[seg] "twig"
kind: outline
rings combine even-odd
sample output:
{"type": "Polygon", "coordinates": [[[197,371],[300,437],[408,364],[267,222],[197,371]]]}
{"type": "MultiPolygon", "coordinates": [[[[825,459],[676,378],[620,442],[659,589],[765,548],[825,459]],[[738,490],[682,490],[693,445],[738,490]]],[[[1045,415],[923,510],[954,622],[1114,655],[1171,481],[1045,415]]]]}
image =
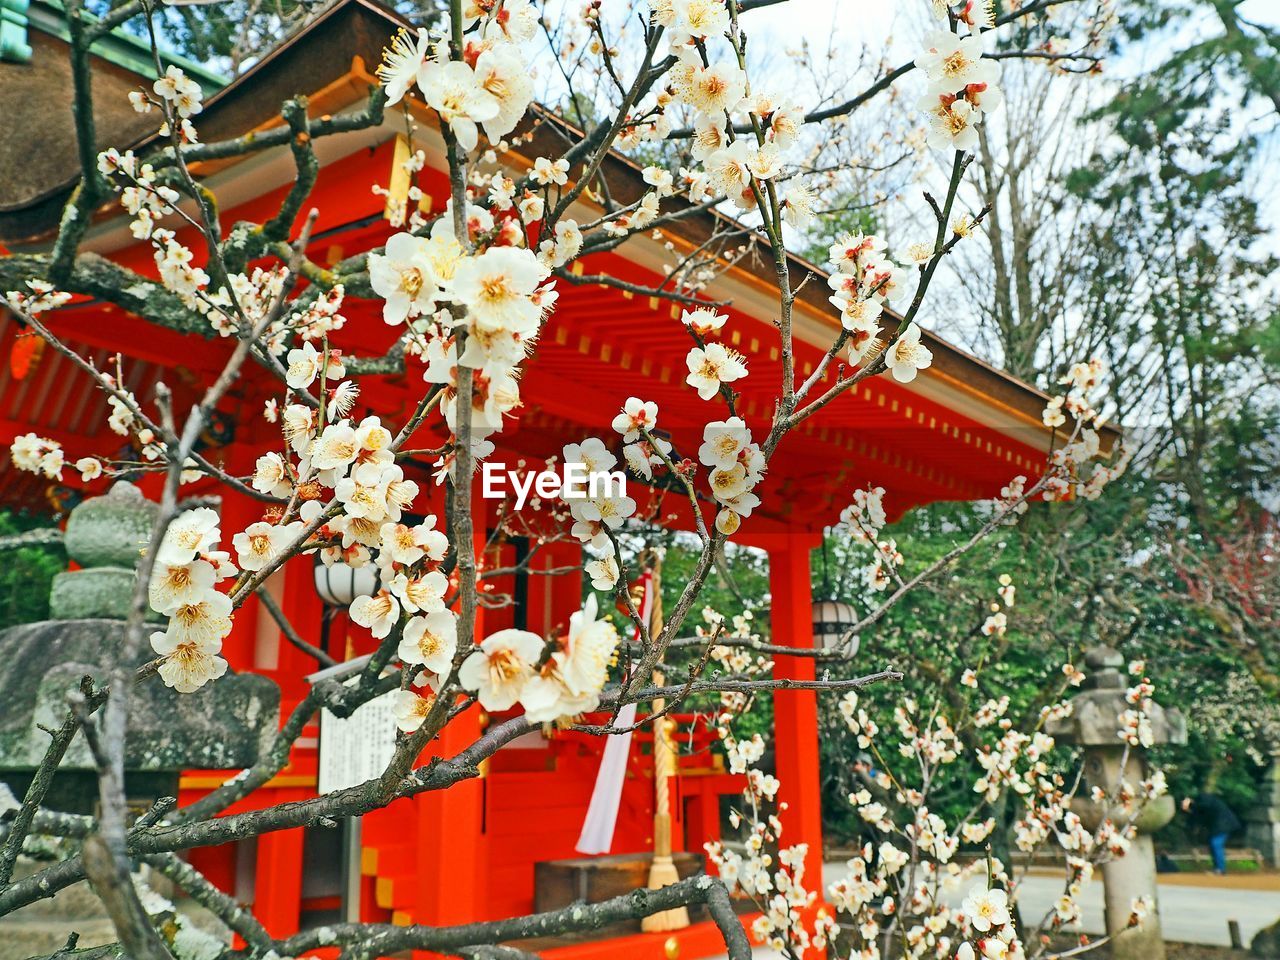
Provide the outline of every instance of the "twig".
{"type": "Polygon", "coordinates": [[[315,659],[323,667],[336,665],[338,661],[321,649],[308,642],[299,635],[275,599],[263,585],[254,590],[260,602],[276,623],[286,640],[295,647],[315,659]]]}

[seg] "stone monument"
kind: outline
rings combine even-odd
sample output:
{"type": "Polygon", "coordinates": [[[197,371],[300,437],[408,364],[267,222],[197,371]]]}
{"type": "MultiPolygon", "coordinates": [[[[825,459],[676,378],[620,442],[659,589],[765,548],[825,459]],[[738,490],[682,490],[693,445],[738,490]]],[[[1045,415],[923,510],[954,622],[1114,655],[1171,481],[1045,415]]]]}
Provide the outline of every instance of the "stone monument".
{"type": "MultiPolygon", "coordinates": [[[[70,513],[65,538],[67,554],[81,569],[58,574],[50,591],[51,620],[22,625],[0,632],[0,778],[21,798],[49,743],[42,726],[57,728],[67,713],[67,695],[86,674],[102,680],[122,650],[125,618],[136,579],[135,570],[157,509],[131,484],[117,483],[106,496],[86,500],[70,513]]],[[[138,685],[133,693],[126,747],[127,790],[140,801],[176,793],[179,773],[186,769],[240,769],[253,764],[278,727],[279,689],[264,676],[227,674],[192,694],[179,694],[154,677],[138,685]]],[[[82,737],[76,737],[64,759],[48,799],[51,807],[72,812],[91,812],[95,796],[93,763],[82,737]]],[[[153,656],[149,646],[139,653],[139,666],[153,656]]]]}
{"type": "MultiPolygon", "coordinates": [[[[1074,697],[1072,715],[1050,721],[1045,730],[1060,742],[1075,744],[1083,749],[1084,780],[1072,807],[1089,829],[1096,830],[1104,817],[1104,807],[1088,798],[1090,789],[1097,786],[1111,793],[1122,779],[1134,788],[1150,775],[1145,748],[1127,746],[1119,735],[1122,714],[1133,707],[1125,698],[1129,679],[1123,671],[1124,657],[1111,647],[1093,647],[1085,656],[1087,677],[1081,693],[1074,697]]],[[[1159,920],[1154,850],[1151,834],[1171,821],[1175,811],[1174,798],[1168,794],[1145,804],[1134,823],[1137,833],[1125,855],[1102,864],[1106,929],[1114,939],[1109,948],[1112,960],[1164,960],[1166,955],[1159,920]],[[1128,928],[1133,899],[1148,896],[1158,907],[1140,927],[1128,928]]],[[[1186,743],[1186,724],[1180,712],[1153,704],[1147,712],[1155,743],[1186,743]]]]}

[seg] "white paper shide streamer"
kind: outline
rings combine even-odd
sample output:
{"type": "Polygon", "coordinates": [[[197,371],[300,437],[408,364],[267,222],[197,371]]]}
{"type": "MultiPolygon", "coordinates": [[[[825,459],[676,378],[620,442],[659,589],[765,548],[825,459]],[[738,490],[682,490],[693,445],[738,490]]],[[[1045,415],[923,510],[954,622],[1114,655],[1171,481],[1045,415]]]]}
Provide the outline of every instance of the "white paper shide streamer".
{"type": "MultiPolygon", "coordinates": [[[[632,732],[608,735],[584,824],[575,848],[580,853],[592,855],[608,853],[611,847],[628,763],[632,732]]],[[[647,574],[644,579],[644,595],[641,608],[641,620],[647,623],[652,607],[652,580],[647,574]]],[[[634,725],[637,706],[633,703],[622,706],[615,725],[626,728],[634,725]]]]}

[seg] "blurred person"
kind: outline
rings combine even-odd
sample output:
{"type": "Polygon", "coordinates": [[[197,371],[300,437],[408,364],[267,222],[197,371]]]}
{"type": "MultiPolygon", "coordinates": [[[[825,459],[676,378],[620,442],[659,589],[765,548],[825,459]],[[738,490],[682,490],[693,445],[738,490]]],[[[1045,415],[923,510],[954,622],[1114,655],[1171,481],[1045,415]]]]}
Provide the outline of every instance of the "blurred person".
{"type": "Polygon", "coordinates": [[[1215,874],[1223,876],[1226,872],[1226,844],[1229,836],[1241,828],[1242,823],[1228,805],[1216,794],[1206,791],[1193,798],[1187,797],[1182,800],[1181,808],[1207,836],[1215,874]]]}

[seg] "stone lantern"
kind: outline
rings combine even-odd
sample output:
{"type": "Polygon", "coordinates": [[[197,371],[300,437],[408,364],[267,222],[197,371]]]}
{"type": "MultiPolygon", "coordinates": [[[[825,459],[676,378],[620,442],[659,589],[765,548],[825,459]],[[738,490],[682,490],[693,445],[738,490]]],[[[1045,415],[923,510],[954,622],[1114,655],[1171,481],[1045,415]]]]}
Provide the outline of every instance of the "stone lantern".
{"type": "MultiPolygon", "coordinates": [[[[144,498],[137,487],[127,482],[118,482],[103,496],[85,500],[72,510],[67,520],[64,543],[67,552],[80,569],[60,573],[54,578],[50,596],[50,617],[54,620],[104,619],[127,619],[136,577],[135,569],[150,537],[158,505],[144,498]]],[[[151,618],[163,621],[162,616],[153,613],[151,618]]]]}
{"type": "MultiPolygon", "coordinates": [[[[1072,808],[1088,828],[1095,831],[1104,817],[1104,807],[1088,798],[1095,785],[1111,793],[1122,780],[1135,788],[1151,775],[1145,748],[1127,746],[1119,735],[1122,714],[1133,707],[1125,698],[1129,680],[1124,671],[1124,657],[1111,647],[1093,647],[1085,656],[1087,678],[1080,693],[1072,699],[1072,715],[1049,721],[1045,731],[1061,742],[1082,747],[1085,776],[1072,808]]],[[[1137,832],[1126,854],[1102,864],[1106,929],[1115,938],[1110,946],[1112,960],[1162,960],[1166,957],[1157,908],[1141,927],[1128,929],[1133,899],[1146,896],[1156,903],[1157,889],[1154,850],[1151,834],[1171,821],[1175,811],[1174,798],[1168,794],[1144,804],[1134,824],[1137,832]]],[[[1180,711],[1153,704],[1147,712],[1155,743],[1186,743],[1186,725],[1180,711]]]]}
{"type": "MultiPolygon", "coordinates": [[[[131,484],[117,483],[106,496],[85,500],[70,513],[65,539],[67,554],[81,568],[57,575],[50,594],[51,620],[0,630],[0,778],[21,797],[48,746],[48,735],[41,729],[60,725],[68,709],[67,695],[86,674],[102,680],[122,653],[124,622],[137,576],[136,569],[157,509],[131,484]]],[[[153,677],[133,691],[126,748],[126,788],[131,798],[143,803],[165,795],[176,796],[179,775],[184,769],[239,769],[253,764],[278,727],[279,689],[264,676],[229,673],[192,694],[180,694],[153,677]]],[[[51,807],[70,812],[90,813],[96,793],[94,764],[82,737],[76,737],[59,768],[48,802],[51,807]]],[[[139,652],[139,666],[154,656],[149,646],[139,652]]]]}
{"type": "Polygon", "coordinates": [[[1246,829],[1245,840],[1247,845],[1257,849],[1270,867],[1280,867],[1280,743],[1272,743],[1271,748],[1270,764],[1264,776],[1257,800],[1245,817],[1246,829]]]}

